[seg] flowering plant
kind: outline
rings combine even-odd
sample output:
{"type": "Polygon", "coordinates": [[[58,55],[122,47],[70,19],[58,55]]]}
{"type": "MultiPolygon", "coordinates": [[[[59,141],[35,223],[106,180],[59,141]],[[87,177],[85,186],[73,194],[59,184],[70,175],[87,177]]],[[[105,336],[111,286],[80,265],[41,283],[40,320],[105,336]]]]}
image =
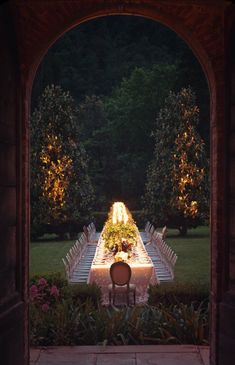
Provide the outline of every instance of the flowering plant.
{"type": "Polygon", "coordinates": [[[30,290],[29,288],[30,299],[30,303],[36,305],[34,306],[40,307],[43,312],[47,312],[50,308],[56,302],[58,297],[59,297],[59,290],[56,285],[49,285],[46,279],[42,278],[40,278],[36,284],[31,285],[30,290]]]}

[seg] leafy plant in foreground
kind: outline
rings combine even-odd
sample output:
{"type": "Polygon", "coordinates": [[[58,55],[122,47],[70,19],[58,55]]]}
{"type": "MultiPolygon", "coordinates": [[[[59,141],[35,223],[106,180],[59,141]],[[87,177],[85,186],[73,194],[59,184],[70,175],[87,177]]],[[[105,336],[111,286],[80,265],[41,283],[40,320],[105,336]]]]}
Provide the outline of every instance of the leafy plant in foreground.
{"type": "Polygon", "coordinates": [[[188,305],[181,303],[177,305],[171,305],[167,307],[161,304],[156,307],[148,306],[150,305],[120,308],[112,307],[105,307],[99,306],[96,309],[90,300],[74,303],[71,299],[58,304],[54,311],[49,314],[44,312],[40,317],[35,314],[36,307],[31,314],[31,345],[102,345],[161,344],[204,344],[208,343],[208,307],[200,305],[195,308],[194,304],[188,305]]]}

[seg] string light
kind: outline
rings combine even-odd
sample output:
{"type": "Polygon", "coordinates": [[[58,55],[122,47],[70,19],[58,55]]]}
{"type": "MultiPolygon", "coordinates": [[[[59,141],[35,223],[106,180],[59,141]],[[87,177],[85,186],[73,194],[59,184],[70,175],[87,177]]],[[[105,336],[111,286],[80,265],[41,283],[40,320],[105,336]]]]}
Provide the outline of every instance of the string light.
{"type": "Polygon", "coordinates": [[[40,159],[43,165],[44,182],[42,187],[43,191],[43,195],[54,201],[54,205],[53,210],[59,213],[59,209],[63,207],[65,203],[65,193],[67,188],[69,184],[69,177],[72,172],[72,159],[68,156],[62,154],[62,146],[59,141],[58,137],[54,135],[47,135],[47,146],[43,148],[40,154],[40,159]]]}
{"type": "Polygon", "coordinates": [[[194,199],[192,199],[193,194],[192,193],[196,189],[200,187],[200,185],[204,178],[205,174],[204,168],[199,168],[196,163],[195,159],[198,160],[200,154],[201,148],[200,143],[196,143],[194,136],[194,130],[192,126],[187,122],[186,128],[182,133],[178,134],[175,142],[176,144],[176,152],[173,156],[174,162],[173,176],[175,189],[178,191],[178,197],[176,201],[176,205],[177,209],[183,212],[184,216],[189,216],[193,218],[197,216],[199,207],[198,206],[198,202],[194,199]],[[190,159],[188,155],[192,146],[194,153],[194,162],[190,159]]]}

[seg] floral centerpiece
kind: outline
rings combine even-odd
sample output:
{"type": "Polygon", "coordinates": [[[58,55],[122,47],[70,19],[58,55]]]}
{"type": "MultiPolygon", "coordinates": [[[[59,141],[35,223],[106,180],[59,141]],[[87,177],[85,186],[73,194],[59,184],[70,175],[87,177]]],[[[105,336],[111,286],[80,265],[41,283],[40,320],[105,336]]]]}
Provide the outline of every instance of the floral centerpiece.
{"type": "Polygon", "coordinates": [[[128,253],[123,251],[118,251],[115,255],[114,257],[116,262],[121,261],[122,261],[126,262],[128,259],[128,253]]]}
{"type": "Polygon", "coordinates": [[[115,202],[112,207],[109,214],[102,233],[102,236],[105,242],[105,247],[115,255],[115,261],[127,261],[128,257],[131,257],[133,246],[135,246],[137,242],[138,236],[138,230],[136,225],[129,211],[122,202],[115,202]]]}

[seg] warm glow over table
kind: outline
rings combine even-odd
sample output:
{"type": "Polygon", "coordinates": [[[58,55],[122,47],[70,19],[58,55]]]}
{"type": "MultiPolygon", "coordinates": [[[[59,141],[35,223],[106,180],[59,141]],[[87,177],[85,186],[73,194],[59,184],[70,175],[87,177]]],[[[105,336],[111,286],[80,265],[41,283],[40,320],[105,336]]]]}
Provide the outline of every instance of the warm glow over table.
{"type": "Polygon", "coordinates": [[[126,224],[128,220],[128,215],[124,203],[120,202],[117,202],[113,204],[113,208],[112,219],[113,224],[115,224],[119,222],[124,222],[126,224]]]}
{"type": "MultiPolygon", "coordinates": [[[[131,266],[132,274],[130,282],[131,283],[136,285],[136,303],[142,303],[147,301],[147,289],[150,284],[157,284],[158,282],[155,271],[154,266],[151,259],[148,255],[140,236],[139,234],[137,245],[133,249],[133,256],[126,262],[131,266]]],[[[97,246],[96,252],[92,264],[88,278],[88,283],[95,283],[100,286],[102,291],[103,303],[106,304],[108,303],[108,286],[111,282],[109,270],[111,265],[114,261],[113,255],[108,252],[104,245],[104,241],[101,233],[97,246]]]]}

